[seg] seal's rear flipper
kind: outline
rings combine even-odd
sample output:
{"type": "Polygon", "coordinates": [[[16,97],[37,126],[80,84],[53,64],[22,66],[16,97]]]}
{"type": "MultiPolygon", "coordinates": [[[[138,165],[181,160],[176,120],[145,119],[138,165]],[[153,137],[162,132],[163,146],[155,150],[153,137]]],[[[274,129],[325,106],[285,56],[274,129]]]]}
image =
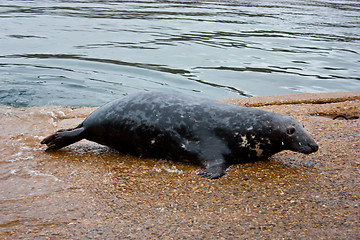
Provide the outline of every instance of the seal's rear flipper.
{"type": "Polygon", "coordinates": [[[75,128],[70,129],[66,129],[60,130],[53,134],[47,137],[41,141],[41,144],[46,144],[48,148],[45,150],[48,151],[56,150],[69,145],[78,141],[79,141],[85,137],[83,135],[84,129],[81,124],[75,128]]]}

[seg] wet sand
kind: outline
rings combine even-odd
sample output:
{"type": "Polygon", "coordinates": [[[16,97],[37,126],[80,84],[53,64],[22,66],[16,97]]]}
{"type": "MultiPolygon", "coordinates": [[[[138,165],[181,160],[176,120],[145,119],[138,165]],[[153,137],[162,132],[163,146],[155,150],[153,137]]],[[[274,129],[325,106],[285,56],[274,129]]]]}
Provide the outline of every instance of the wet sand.
{"type": "Polygon", "coordinates": [[[358,239],[360,232],[359,196],[360,132],[360,120],[331,119],[338,114],[360,116],[360,92],[344,92],[340,93],[294,95],[224,100],[231,103],[258,107],[265,110],[291,115],[301,121],[318,142],[320,149],[317,153],[307,155],[286,151],[275,155],[268,160],[231,166],[223,178],[216,180],[208,180],[196,175],[201,169],[197,166],[152,159],[141,159],[125,155],[88,141],[82,141],[56,152],[46,153],[43,146],[39,143],[41,139],[59,129],[73,127],[82,121],[95,108],[45,107],[19,108],[0,106],[0,173],[0,239],[207,239],[358,239]]]}

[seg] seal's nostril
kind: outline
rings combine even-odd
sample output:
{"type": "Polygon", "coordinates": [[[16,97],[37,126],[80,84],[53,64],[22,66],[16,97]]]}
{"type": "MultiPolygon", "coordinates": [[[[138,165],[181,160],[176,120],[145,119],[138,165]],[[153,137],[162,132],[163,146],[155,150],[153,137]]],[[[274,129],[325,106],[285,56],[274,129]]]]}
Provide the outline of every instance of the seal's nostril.
{"type": "Polygon", "coordinates": [[[314,153],[315,152],[318,150],[318,145],[316,144],[312,144],[314,145],[310,145],[310,146],[314,153]]]}

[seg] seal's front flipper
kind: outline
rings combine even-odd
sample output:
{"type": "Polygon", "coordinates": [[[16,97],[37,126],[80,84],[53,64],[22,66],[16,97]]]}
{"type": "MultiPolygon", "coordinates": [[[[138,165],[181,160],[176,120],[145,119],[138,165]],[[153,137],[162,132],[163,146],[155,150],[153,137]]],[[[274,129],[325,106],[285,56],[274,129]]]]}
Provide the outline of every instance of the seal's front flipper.
{"type": "Polygon", "coordinates": [[[225,175],[227,166],[224,162],[224,164],[220,164],[209,167],[205,169],[198,174],[201,176],[210,179],[215,179],[219,178],[224,175],[225,175]]]}
{"type": "Polygon", "coordinates": [[[85,137],[83,135],[84,129],[81,124],[75,128],[70,129],[66,129],[60,130],[53,134],[47,137],[41,141],[41,144],[46,144],[48,148],[45,150],[48,151],[56,150],[69,145],[78,141],[79,141],[85,137]]]}
{"type": "Polygon", "coordinates": [[[200,161],[201,159],[202,165],[206,168],[198,174],[209,179],[214,179],[218,178],[222,176],[226,173],[227,164],[224,155],[228,154],[231,152],[227,145],[222,140],[215,136],[212,136],[209,134],[206,135],[208,136],[201,141],[201,148],[199,157],[200,161]]]}

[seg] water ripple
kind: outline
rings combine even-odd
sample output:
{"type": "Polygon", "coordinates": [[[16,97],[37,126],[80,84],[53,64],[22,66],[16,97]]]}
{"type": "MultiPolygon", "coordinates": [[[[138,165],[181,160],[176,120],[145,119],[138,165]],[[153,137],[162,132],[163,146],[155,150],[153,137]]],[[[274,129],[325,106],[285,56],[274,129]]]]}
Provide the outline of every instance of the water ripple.
{"type": "Polygon", "coordinates": [[[359,55],[360,47],[360,2],[354,1],[264,1],[141,1],[41,1],[37,2],[15,1],[0,3],[0,43],[1,47],[0,58],[0,103],[20,106],[47,105],[97,106],[117,97],[138,91],[158,90],[180,92],[216,99],[247,96],[282,94],[305,92],[359,90],[360,86],[359,55]]]}

